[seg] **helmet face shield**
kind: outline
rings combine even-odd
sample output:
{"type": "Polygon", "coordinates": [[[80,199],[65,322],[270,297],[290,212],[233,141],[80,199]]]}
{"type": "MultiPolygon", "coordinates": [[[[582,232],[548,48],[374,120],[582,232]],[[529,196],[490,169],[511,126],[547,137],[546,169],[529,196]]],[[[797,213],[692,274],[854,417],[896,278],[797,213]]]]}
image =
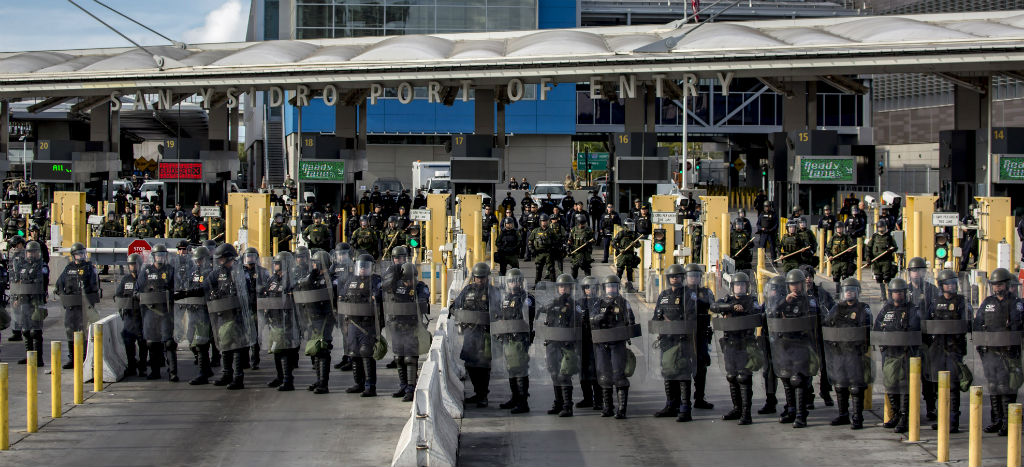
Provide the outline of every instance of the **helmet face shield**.
{"type": "Polygon", "coordinates": [[[259,257],[258,253],[246,253],[243,258],[245,265],[254,265],[258,263],[259,257]]]}
{"type": "Polygon", "coordinates": [[[787,289],[789,293],[805,294],[806,290],[806,282],[787,282],[787,289]]]}
{"type": "Polygon", "coordinates": [[[949,279],[940,282],[941,291],[944,293],[957,294],[959,290],[959,279],[949,279]]]}
{"type": "Polygon", "coordinates": [[[685,283],[687,287],[696,287],[700,285],[702,280],[703,273],[698,271],[690,271],[685,274],[685,283]]]}
{"type": "Polygon", "coordinates": [[[79,263],[85,262],[87,259],[87,253],[85,249],[80,249],[82,250],[75,251],[72,255],[74,260],[79,263]]]}
{"type": "Polygon", "coordinates": [[[841,300],[849,302],[854,302],[859,301],[859,297],[861,292],[861,287],[857,286],[841,286],[841,300]]]}
{"type": "Polygon", "coordinates": [[[619,288],[620,284],[616,283],[606,283],[603,287],[607,296],[613,297],[618,296],[619,292],[619,288]]]}
{"type": "Polygon", "coordinates": [[[152,254],[154,263],[158,265],[162,265],[166,263],[167,257],[167,252],[161,251],[154,251],[152,254]]]}
{"type": "Polygon", "coordinates": [[[355,263],[355,271],[357,276],[362,277],[369,277],[372,272],[373,262],[364,260],[357,260],[355,263]]]}
{"type": "Polygon", "coordinates": [[[749,282],[745,281],[733,281],[731,289],[733,294],[737,296],[746,296],[749,292],[749,282]]]}

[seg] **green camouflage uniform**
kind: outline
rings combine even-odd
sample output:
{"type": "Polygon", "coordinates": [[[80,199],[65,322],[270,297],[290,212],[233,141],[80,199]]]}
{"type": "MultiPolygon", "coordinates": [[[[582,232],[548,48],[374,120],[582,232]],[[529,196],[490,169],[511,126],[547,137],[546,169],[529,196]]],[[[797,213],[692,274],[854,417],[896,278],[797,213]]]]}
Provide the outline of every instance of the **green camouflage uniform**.
{"type": "Polygon", "coordinates": [[[274,222],[270,228],[270,235],[272,239],[276,239],[278,252],[289,251],[289,247],[292,236],[292,230],[284,222],[278,223],[274,222]]]}
{"type": "Polygon", "coordinates": [[[349,240],[352,247],[357,250],[364,251],[372,256],[376,259],[379,258],[379,244],[377,234],[372,228],[366,227],[360,227],[353,232],[349,240]]]}

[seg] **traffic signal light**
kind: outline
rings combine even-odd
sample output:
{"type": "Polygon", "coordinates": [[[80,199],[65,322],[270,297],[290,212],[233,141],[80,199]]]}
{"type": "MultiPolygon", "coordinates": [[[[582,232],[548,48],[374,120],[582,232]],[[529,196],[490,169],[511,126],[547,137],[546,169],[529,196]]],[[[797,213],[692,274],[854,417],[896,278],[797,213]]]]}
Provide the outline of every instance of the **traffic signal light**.
{"type": "Polygon", "coordinates": [[[700,171],[701,169],[701,165],[702,161],[699,157],[697,160],[696,158],[695,170],[700,171]]]}
{"type": "Polygon", "coordinates": [[[768,165],[766,160],[762,159],[760,162],[761,171],[761,175],[763,176],[767,176],[767,173],[768,165]]]}
{"type": "Polygon", "coordinates": [[[409,237],[408,242],[409,247],[414,248],[421,248],[420,231],[420,227],[417,225],[411,225],[408,229],[408,233],[409,237]]]}
{"type": "Polygon", "coordinates": [[[880,161],[879,160],[878,167],[878,174],[879,176],[883,175],[884,171],[884,162],[880,161]]]}
{"type": "Polygon", "coordinates": [[[664,254],[666,250],[666,229],[654,229],[652,233],[652,240],[653,248],[654,252],[660,254],[664,254]]]}
{"type": "Polygon", "coordinates": [[[935,243],[934,241],[935,250],[934,254],[936,259],[943,262],[949,260],[951,246],[949,245],[945,232],[935,234],[935,243]]]}

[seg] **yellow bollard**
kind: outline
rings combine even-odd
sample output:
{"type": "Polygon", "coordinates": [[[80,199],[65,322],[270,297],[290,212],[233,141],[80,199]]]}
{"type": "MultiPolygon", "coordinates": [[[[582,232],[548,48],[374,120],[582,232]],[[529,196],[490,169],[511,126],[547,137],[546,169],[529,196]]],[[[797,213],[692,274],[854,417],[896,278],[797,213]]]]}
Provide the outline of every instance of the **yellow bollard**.
{"type": "Polygon", "coordinates": [[[74,332],[73,367],[73,392],[74,404],[81,404],[84,402],[83,389],[83,373],[84,349],[84,332],[80,331],[74,332]]]}
{"type": "Polygon", "coordinates": [[[341,227],[341,236],[342,242],[347,242],[346,225],[347,227],[347,217],[348,209],[342,209],[342,215],[340,229],[341,227]]]}
{"type": "Polygon", "coordinates": [[[860,282],[862,279],[862,263],[863,247],[863,243],[862,239],[856,239],[857,244],[856,253],[856,279],[860,282]]]}
{"type": "Polygon", "coordinates": [[[102,329],[101,325],[95,324],[97,325],[93,325],[93,344],[94,342],[93,364],[94,392],[101,392],[103,388],[103,346],[102,342],[103,338],[102,329]]]}
{"type": "Polygon", "coordinates": [[[916,442],[920,440],[920,412],[921,390],[921,357],[910,357],[910,364],[909,397],[910,401],[908,413],[908,442],[916,442]]]}
{"type": "Polygon", "coordinates": [[[37,386],[37,374],[38,368],[37,363],[37,351],[28,351],[27,354],[26,374],[27,378],[26,391],[27,415],[27,425],[26,432],[33,433],[37,432],[38,427],[37,386]]]}
{"type": "Polygon", "coordinates": [[[1013,403],[1008,405],[1008,430],[1007,453],[1007,467],[1021,467],[1021,433],[1022,407],[1022,403],[1013,403]]]}
{"type": "Polygon", "coordinates": [[[9,450],[9,416],[8,373],[9,368],[7,363],[0,363],[0,450],[9,450]]]}
{"type": "Polygon", "coordinates": [[[937,420],[938,426],[937,449],[937,462],[948,462],[949,458],[949,441],[950,419],[950,371],[940,371],[938,374],[938,392],[937,397],[938,407],[937,420]]]}
{"type": "Polygon", "coordinates": [[[863,392],[864,406],[864,410],[869,410],[873,409],[873,390],[871,385],[868,385],[863,392]]]}
{"type": "Polygon", "coordinates": [[[495,254],[497,234],[497,230],[496,226],[491,226],[490,235],[490,259],[491,269],[493,270],[497,268],[495,261],[495,254]]]}
{"type": "Polygon", "coordinates": [[[60,341],[51,341],[51,418],[61,418],[62,396],[61,379],[62,381],[62,371],[61,359],[62,353],[60,341]]]}
{"type": "Polygon", "coordinates": [[[982,386],[972,386],[969,393],[970,405],[969,436],[969,452],[968,467],[981,467],[982,422],[982,386]]]}
{"type": "Polygon", "coordinates": [[[436,267],[436,263],[432,261],[430,263],[430,296],[429,303],[436,303],[435,296],[438,292],[437,288],[436,267]]]}
{"type": "Polygon", "coordinates": [[[893,410],[886,393],[883,397],[884,406],[883,411],[883,423],[888,423],[892,419],[893,415],[893,410]]]}
{"type": "Polygon", "coordinates": [[[444,260],[443,254],[442,253],[441,272],[441,288],[440,292],[441,304],[440,304],[442,308],[446,308],[448,305],[448,280],[447,265],[444,260]]]}
{"type": "Polygon", "coordinates": [[[271,241],[272,253],[275,258],[279,252],[278,249],[278,244],[277,237],[271,237],[271,241]]]}

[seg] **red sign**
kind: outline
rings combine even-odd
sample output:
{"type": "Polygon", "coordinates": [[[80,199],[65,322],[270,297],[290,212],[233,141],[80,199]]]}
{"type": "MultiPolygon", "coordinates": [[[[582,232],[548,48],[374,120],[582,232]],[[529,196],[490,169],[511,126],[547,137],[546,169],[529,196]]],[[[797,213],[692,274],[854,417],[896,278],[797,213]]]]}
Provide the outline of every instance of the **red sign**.
{"type": "Polygon", "coordinates": [[[144,255],[151,251],[151,245],[146,241],[141,239],[137,239],[132,242],[128,247],[128,255],[137,254],[144,255]]]}
{"type": "Polygon", "coordinates": [[[159,179],[177,179],[202,180],[202,163],[185,163],[161,162],[159,165],[159,179]]]}

